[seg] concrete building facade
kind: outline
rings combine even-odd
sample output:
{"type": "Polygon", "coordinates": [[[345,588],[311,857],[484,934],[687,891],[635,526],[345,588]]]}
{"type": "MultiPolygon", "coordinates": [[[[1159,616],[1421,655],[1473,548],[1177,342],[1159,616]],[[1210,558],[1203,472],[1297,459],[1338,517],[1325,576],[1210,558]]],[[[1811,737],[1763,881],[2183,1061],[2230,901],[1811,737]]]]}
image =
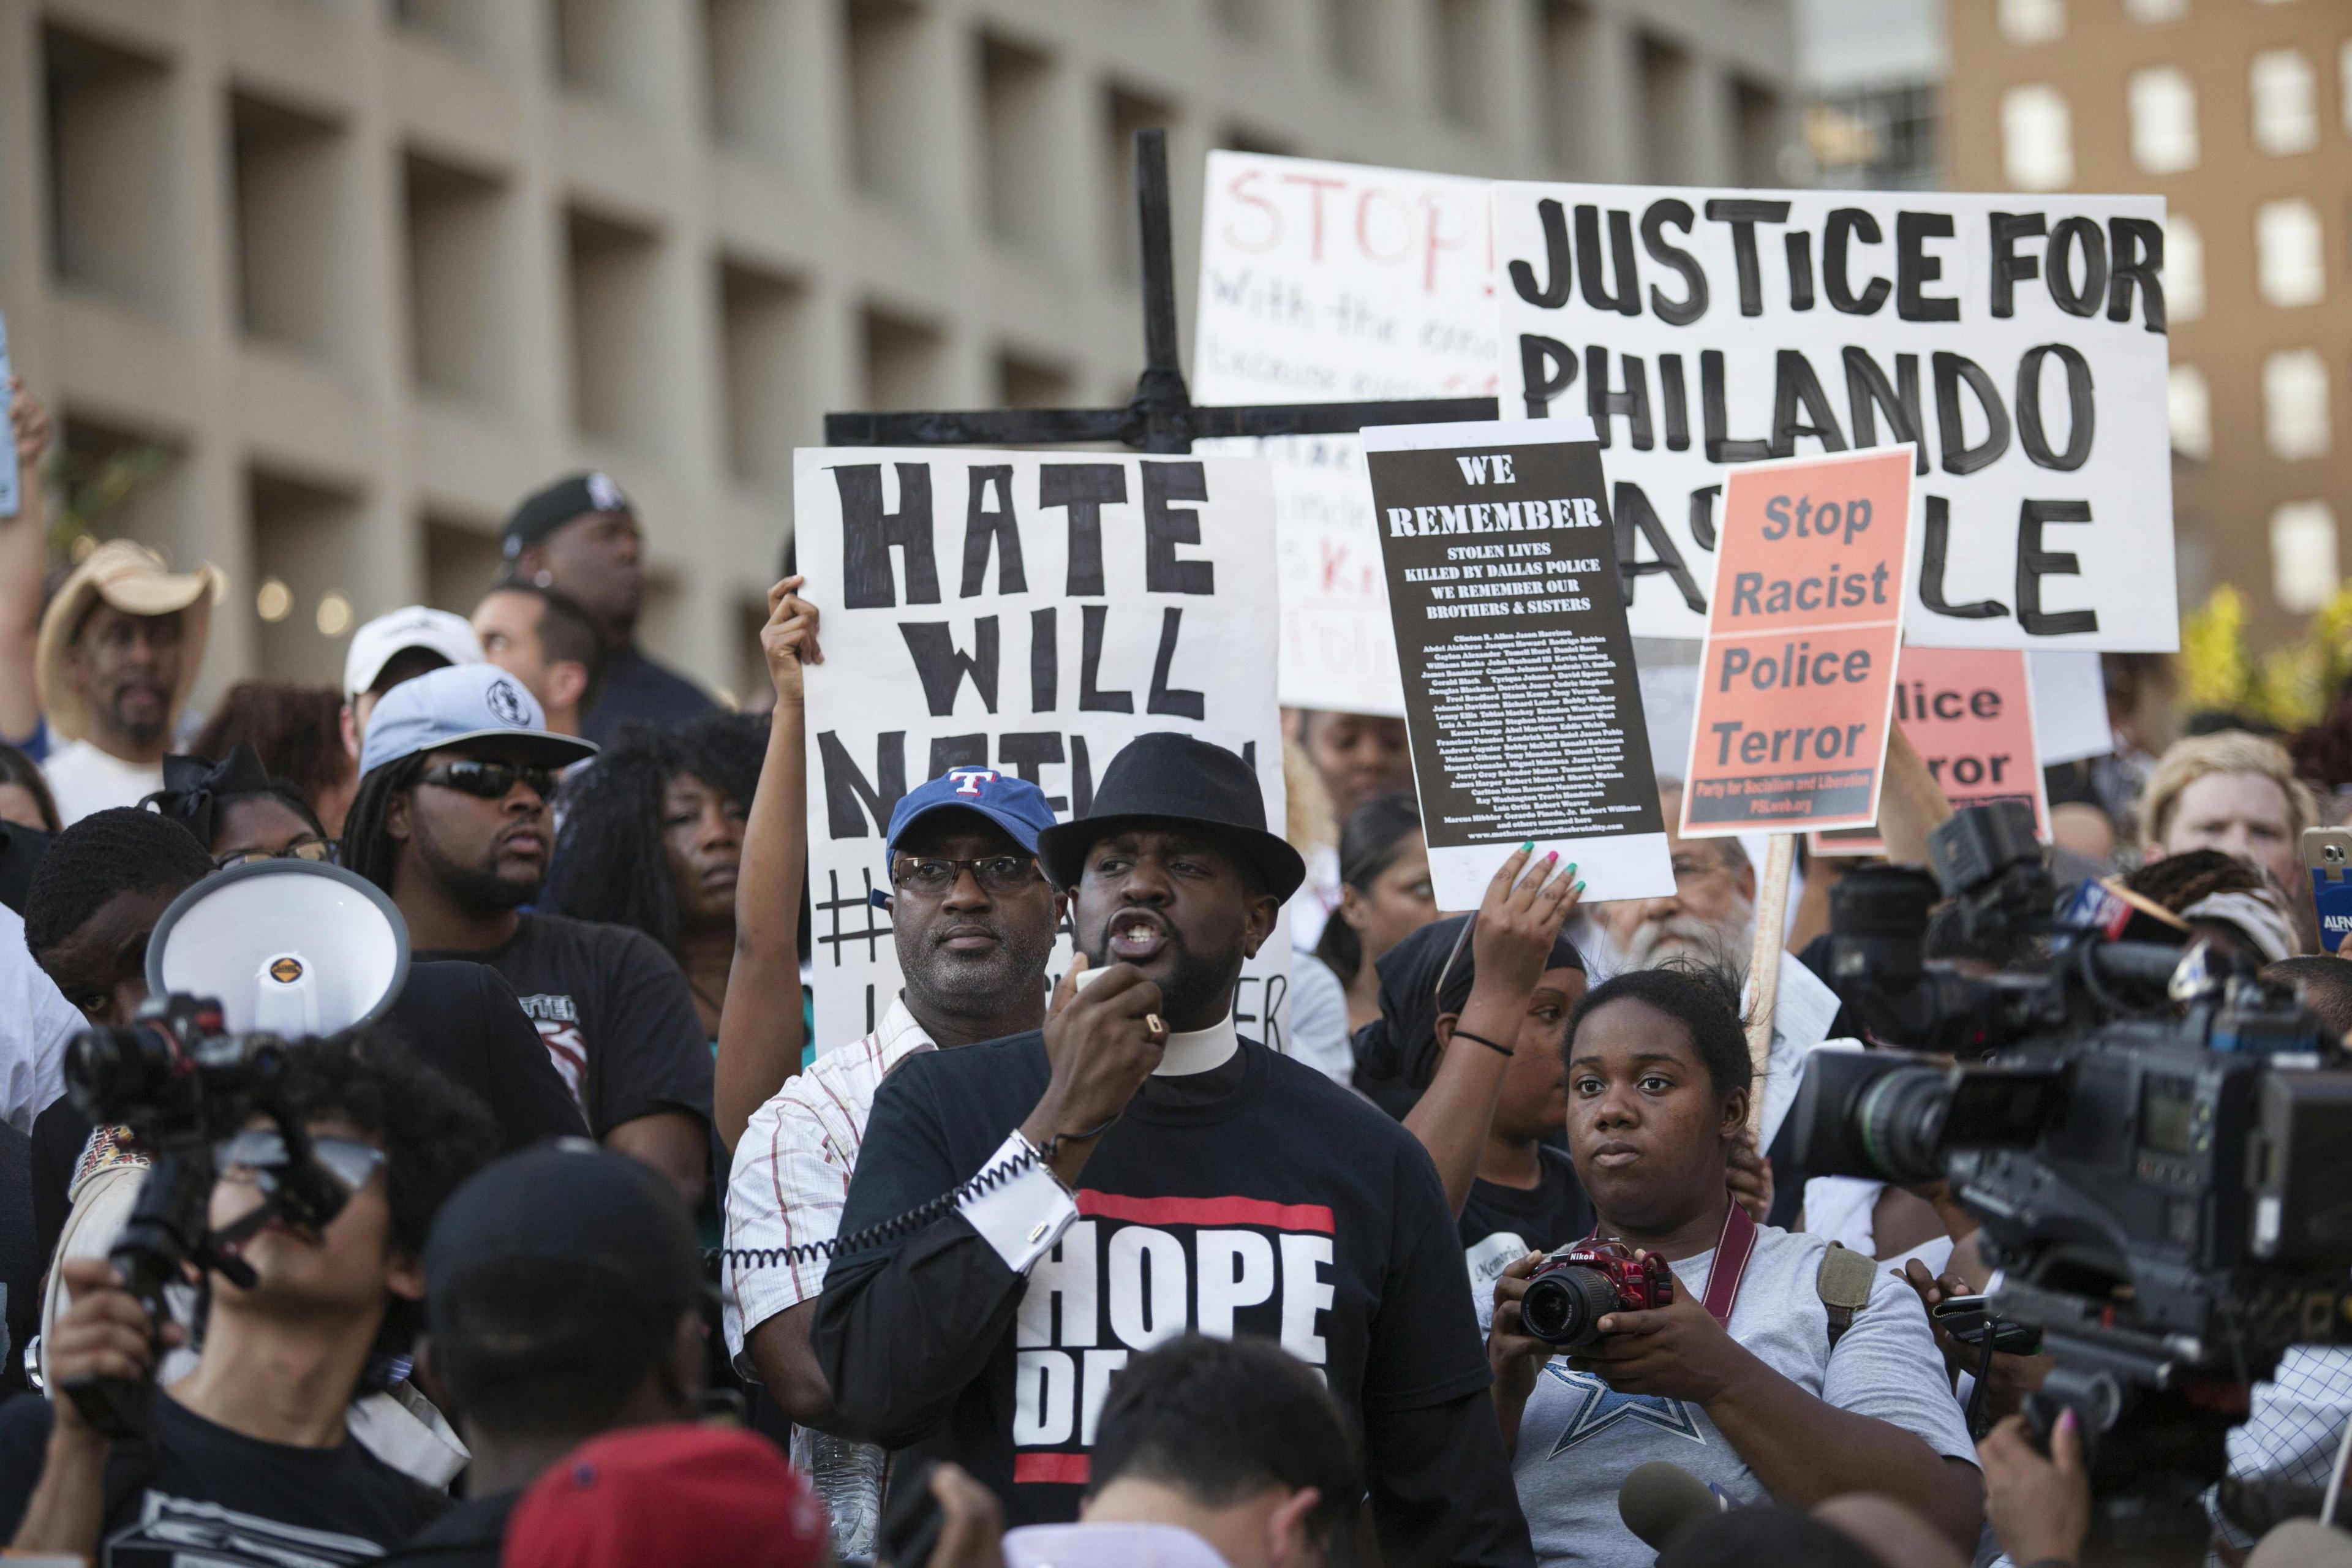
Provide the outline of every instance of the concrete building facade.
{"type": "Polygon", "coordinates": [[[243,675],[332,680],[352,621],[415,599],[467,609],[496,569],[495,528],[519,496],[562,470],[603,468],[637,500],[655,574],[646,642],[712,685],[740,693],[761,678],[754,631],[790,526],[791,450],[817,440],[824,410],[1124,401],[1141,360],[1129,145],[1136,128],[1169,128],[1187,341],[1203,155],[1216,145],[1500,176],[1780,184],[1798,167],[1789,0],[0,0],[0,300],[18,371],[50,405],[80,469],[131,453],[142,481],[106,524],[229,574],[200,697],[243,675]]]}
{"type": "Polygon", "coordinates": [[[2329,598],[2342,581],[2341,528],[2352,501],[2352,444],[2343,415],[2352,385],[2352,10],[2338,0],[1952,0],[1948,131],[1953,183],[1959,188],[2153,192],[2166,197],[2175,518],[2184,605],[2194,605],[2224,581],[2246,595],[2252,629],[2271,639],[2329,598]]]}

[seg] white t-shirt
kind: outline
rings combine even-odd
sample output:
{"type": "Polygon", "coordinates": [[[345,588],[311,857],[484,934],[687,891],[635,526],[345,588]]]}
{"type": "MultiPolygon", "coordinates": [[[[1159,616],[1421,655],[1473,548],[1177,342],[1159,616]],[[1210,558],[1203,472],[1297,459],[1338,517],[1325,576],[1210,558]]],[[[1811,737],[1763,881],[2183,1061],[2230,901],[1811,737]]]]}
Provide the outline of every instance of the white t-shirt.
{"type": "Polygon", "coordinates": [[[1288,1054],[1310,1066],[1344,1088],[1351,1086],[1354,1066],[1349,1028],[1346,990],[1333,971],[1313,954],[1294,952],[1291,974],[1291,1025],[1288,1054]]]}
{"type": "MultiPolygon", "coordinates": [[[[1766,1500],[1759,1481],[1696,1402],[1617,1393],[1594,1374],[1573,1372],[1557,1356],[1543,1366],[1523,1416],[1512,1468],[1539,1562],[1649,1568],[1657,1554],[1625,1528],[1618,1510],[1618,1490],[1633,1468],[1664,1459],[1721,1489],[1736,1506],[1766,1500]]],[[[1882,1271],[1875,1274],[1870,1298],[1832,1352],[1815,1277],[1827,1243],[1821,1238],[1761,1226],[1728,1325],[1733,1339],[1800,1387],[1835,1407],[1882,1420],[1918,1436],[1939,1455],[1976,1464],[1976,1454],[1916,1292],[1882,1271]]],[[[1714,1256],[1713,1250],[1673,1264],[1678,1289],[1703,1296],[1714,1256]]]]}
{"type": "Polygon", "coordinates": [[[29,1136],[35,1117],[63,1093],[62,1063],[67,1046],[75,1035],[89,1026],[83,1015],[65,998],[26,949],[24,922],[15,911],[0,905],[0,1118],[29,1136]]]}
{"type": "Polygon", "coordinates": [[[43,763],[43,773],[54,795],[62,825],[68,826],[95,812],[114,807],[135,806],[145,797],[163,788],[161,763],[137,763],[122,761],[85,740],[76,740],[53,748],[43,763]]]}

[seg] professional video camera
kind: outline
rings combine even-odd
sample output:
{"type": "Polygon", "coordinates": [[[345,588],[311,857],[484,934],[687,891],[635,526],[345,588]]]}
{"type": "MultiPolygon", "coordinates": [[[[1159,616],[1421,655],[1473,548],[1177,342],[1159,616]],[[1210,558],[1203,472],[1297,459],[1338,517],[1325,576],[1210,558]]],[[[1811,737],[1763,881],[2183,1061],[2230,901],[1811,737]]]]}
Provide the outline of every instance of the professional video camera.
{"type": "Polygon", "coordinates": [[[2042,1435],[2071,1406],[2088,1438],[2104,1534],[2116,1543],[2204,1538],[2198,1493],[2223,1473],[2225,1431],[2245,1416],[2249,1392],[2292,1344],[2352,1340],[2352,1080],[2343,1044],[2284,987],[2241,971],[2207,946],[2119,940],[2150,925],[2126,899],[2086,883],[2056,916],[2025,807],[1966,809],[1930,836],[1936,878],[1893,867],[1853,872],[1832,895],[1833,975],[1874,1037],[1937,1052],[1822,1050],[1811,1057],[1791,1112],[1798,1163],[1807,1170],[1911,1184],[1942,1180],[1981,1221],[1984,1254],[2005,1273],[1990,1306],[1996,1320],[2036,1327],[2056,1365],[2027,1412],[2042,1435]],[[2031,971],[1986,973],[1920,957],[1930,903],[1967,950],[2046,952],[2031,971]]]}
{"type": "MultiPolygon", "coordinates": [[[[347,1201],[347,1190],[315,1159],[304,1122],[277,1095],[290,1047],[275,1036],[227,1034],[219,1002],[175,994],[149,999],[130,1026],[87,1030],[71,1042],[64,1066],[68,1092],[77,1107],[98,1122],[127,1128],[129,1146],[151,1162],[134,1206],[110,1249],[110,1260],[156,1325],[167,1320],[166,1287],[184,1282],[190,1265],[250,1289],[257,1277],[233,1248],[273,1219],[315,1232],[331,1223],[347,1201]],[[215,1146],[234,1138],[256,1116],[268,1116],[284,1142],[286,1163],[257,1173],[265,1202],[225,1230],[211,1230],[206,1219],[216,1173],[215,1146]]],[[[85,1416],[109,1437],[128,1438],[146,1430],[147,1382],[85,1377],[63,1384],[85,1416]]]]}

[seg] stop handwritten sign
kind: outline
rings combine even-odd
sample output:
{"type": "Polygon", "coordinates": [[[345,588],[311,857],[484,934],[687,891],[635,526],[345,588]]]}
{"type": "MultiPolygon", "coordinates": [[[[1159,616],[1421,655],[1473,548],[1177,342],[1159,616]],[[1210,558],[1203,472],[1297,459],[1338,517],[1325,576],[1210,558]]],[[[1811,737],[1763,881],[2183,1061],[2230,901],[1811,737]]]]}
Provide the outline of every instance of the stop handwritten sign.
{"type": "Polygon", "coordinates": [[[1913,451],[1904,447],[1741,466],[1729,473],[1683,804],[1685,837],[1870,826],[1874,822],[1894,690],[1907,572],[1913,451]]]}

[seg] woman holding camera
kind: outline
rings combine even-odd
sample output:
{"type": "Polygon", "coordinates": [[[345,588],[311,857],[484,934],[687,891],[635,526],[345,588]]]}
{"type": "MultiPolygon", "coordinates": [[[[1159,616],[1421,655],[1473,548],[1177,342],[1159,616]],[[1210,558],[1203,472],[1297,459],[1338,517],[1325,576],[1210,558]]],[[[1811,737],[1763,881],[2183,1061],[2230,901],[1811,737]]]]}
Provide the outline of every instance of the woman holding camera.
{"type": "Polygon", "coordinates": [[[1975,1546],[1982,1518],[1983,1481],[1916,1296],[1875,1268],[1864,1305],[1832,1313],[1817,1281],[1826,1241],[1756,1224],[1730,1199],[1727,1163],[1746,1124],[1753,1076],[1733,986],[1718,975],[1672,967],[1622,973],[1589,992],[1572,1015],[1566,1042],[1569,1137],[1575,1169],[1598,1216],[1597,1236],[1664,1258],[1675,1276],[1671,1301],[1655,1308],[1607,1311],[1588,1342],[1559,1346],[1530,1336],[1520,1309],[1539,1257],[1519,1258],[1497,1282],[1489,1350],[1499,1414],[1538,1554],[1547,1563],[1649,1564],[1654,1554],[1621,1522],[1617,1489],[1633,1469],[1656,1459],[1677,1465],[1738,1504],[1769,1498],[1803,1508],[1848,1491],[1884,1494],[1920,1512],[1965,1549],[1975,1546]]]}

